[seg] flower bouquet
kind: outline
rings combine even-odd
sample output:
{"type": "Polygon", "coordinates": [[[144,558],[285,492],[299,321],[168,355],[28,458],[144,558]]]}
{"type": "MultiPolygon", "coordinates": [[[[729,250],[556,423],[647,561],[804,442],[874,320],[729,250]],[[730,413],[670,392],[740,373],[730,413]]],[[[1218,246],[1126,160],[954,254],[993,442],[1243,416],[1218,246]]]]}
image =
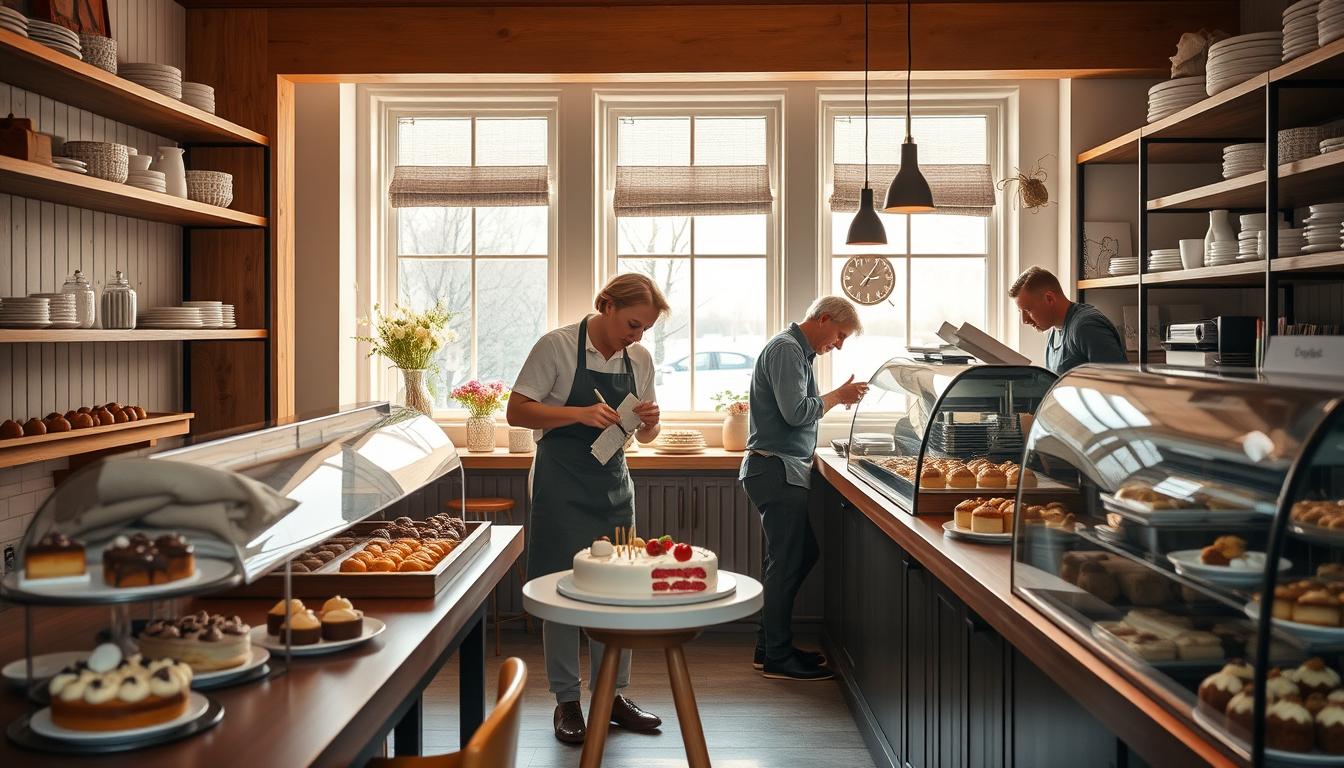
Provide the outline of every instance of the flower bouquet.
{"type": "Polygon", "coordinates": [[[417,311],[395,303],[390,313],[384,313],[380,305],[374,307],[375,317],[371,324],[368,318],[361,320],[361,325],[372,325],[375,333],[370,336],[357,336],[356,339],[370,344],[368,356],[381,355],[402,372],[406,391],[406,405],[427,415],[432,415],[433,399],[428,389],[426,373],[434,368],[433,357],[442,347],[457,340],[456,333],[446,327],[454,315],[438,302],[427,310],[417,311]]]}

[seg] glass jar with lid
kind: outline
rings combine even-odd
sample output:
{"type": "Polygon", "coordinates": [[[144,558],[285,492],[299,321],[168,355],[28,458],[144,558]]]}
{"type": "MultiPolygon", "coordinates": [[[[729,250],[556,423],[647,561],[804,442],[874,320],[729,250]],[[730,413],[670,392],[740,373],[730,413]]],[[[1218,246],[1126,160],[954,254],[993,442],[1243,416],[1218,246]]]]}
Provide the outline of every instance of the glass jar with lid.
{"type": "Polygon", "coordinates": [[[136,293],[129,283],[123,271],[117,270],[113,281],[103,291],[101,306],[102,327],[106,329],[134,329],[136,325],[137,310],[136,301],[136,293]]]}
{"type": "Polygon", "coordinates": [[[75,294],[76,318],[80,328],[93,328],[96,322],[97,304],[95,292],[93,287],[80,269],[76,269],[62,286],[62,293],[75,294]]]}

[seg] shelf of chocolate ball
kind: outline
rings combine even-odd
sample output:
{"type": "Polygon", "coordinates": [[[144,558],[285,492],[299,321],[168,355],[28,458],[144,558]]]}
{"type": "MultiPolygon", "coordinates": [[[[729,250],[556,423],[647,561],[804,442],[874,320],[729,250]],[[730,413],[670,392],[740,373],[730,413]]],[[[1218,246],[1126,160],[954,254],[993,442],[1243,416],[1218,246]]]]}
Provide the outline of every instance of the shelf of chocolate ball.
{"type": "MultiPolygon", "coordinates": [[[[459,521],[462,531],[456,545],[430,568],[416,571],[370,571],[356,572],[342,569],[342,563],[357,556],[375,537],[392,541],[400,539],[435,540],[452,539],[459,535],[445,526],[437,531],[430,523],[449,519],[444,514],[425,521],[363,521],[294,557],[291,585],[293,596],[303,598],[328,597],[333,594],[359,598],[432,598],[447,586],[488,541],[490,523],[486,521],[459,521]]],[[[231,597],[271,597],[283,593],[284,568],[280,567],[252,583],[229,591],[231,597]]]]}
{"type": "Polygon", "coordinates": [[[125,447],[143,443],[152,444],[159,439],[188,434],[194,413],[151,413],[134,421],[78,428],[12,437],[0,437],[0,468],[59,458],[91,452],[125,447]]]}

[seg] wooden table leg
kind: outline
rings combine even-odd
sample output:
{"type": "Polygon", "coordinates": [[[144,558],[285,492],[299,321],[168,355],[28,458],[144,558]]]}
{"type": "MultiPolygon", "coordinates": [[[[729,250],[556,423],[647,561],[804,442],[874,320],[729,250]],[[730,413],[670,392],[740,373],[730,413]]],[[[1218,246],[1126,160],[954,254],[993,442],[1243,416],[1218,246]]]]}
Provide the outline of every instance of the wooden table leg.
{"type": "Polygon", "coordinates": [[[682,646],[678,644],[667,647],[665,651],[674,701],[690,768],[711,768],[704,735],[682,646]]]}
{"type": "Polygon", "coordinates": [[[597,768],[601,765],[605,741],[608,733],[616,687],[616,681],[620,658],[621,648],[609,642],[605,646],[596,686],[591,695],[589,716],[579,768],[597,768]]]}

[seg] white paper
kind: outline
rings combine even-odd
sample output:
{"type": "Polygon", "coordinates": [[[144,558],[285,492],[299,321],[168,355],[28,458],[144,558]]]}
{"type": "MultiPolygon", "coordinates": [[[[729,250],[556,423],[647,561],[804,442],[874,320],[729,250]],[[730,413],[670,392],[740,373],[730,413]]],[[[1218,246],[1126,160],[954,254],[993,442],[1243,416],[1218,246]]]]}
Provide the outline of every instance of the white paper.
{"type": "Polygon", "coordinates": [[[628,393],[618,407],[617,412],[620,418],[620,424],[606,427],[591,447],[592,455],[604,466],[618,451],[622,450],[628,435],[638,429],[641,423],[641,419],[634,409],[642,402],[628,393]]]}
{"type": "Polygon", "coordinates": [[[636,431],[639,427],[641,423],[641,419],[634,409],[642,402],[628,393],[617,409],[621,422],[621,427],[626,434],[636,431]]]}

